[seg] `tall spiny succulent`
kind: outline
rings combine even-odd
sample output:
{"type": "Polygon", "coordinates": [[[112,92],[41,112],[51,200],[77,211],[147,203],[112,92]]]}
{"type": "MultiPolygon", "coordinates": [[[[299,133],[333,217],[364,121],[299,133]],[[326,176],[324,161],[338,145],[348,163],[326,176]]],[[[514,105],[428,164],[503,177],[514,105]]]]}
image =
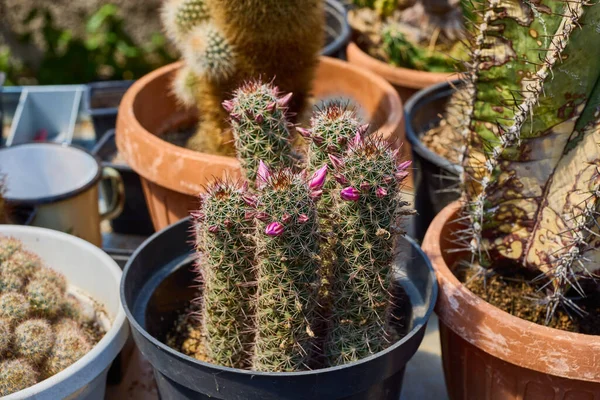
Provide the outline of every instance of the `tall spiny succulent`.
{"type": "Polygon", "coordinates": [[[230,116],[230,121],[235,141],[237,155],[246,173],[248,181],[254,182],[256,178],[256,172],[260,161],[265,160],[275,169],[292,167],[295,161],[290,145],[291,134],[290,125],[286,117],[287,107],[292,95],[281,96],[277,87],[257,81],[250,81],[236,90],[233,99],[224,101],[223,106],[230,116]]]}
{"type": "Polygon", "coordinates": [[[356,361],[387,348],[394,340],[394,329],[389,326],[392,322],[393,296],[390,292],[393,285],[392,265],[395,254],[396,240],[400,231],[400,216],[408,214],[403,208],[406,204],[400,194],[401,183],[408,175],[409,162],[397,163],[397,151],[393,151],[379,136],[370,136],[363,140],[359,134],[341,159],[331,155],[337,174],[338,187],[334,190],[340,221],[336,250],[338,259],[333,272],[332,296],[335,300],[333,307],[330,336],[326,348],[330,364],[335,365],[356,361]]]}
{"type": "Polygon", "coordinates": [[[600,139],[600,33],[597,22],[600,18],[600,4],[580,1],[558,1],[530,2],[515,0],[488,0],[467,8],[473,24],[473,51],[466,91],[469,96],[463,134],[467,143],[463,159],[464,210],[471,226],[461,238],[473,254],[473,261],[482,268],[493,269],[512,264],[544,273],[552,285],[547,287],[550,317],[559,303],[571,304],[564,294],[571,288],[581,292],[578,282],[598,270],[598,200],[600,157],[598,146],[600,139]]]}
{"type": "Polygon", "coordinates": [[[83,329],[86,320],[80,317],[78,310],[82,307],[73,303],[73,298],[66,293],[67,283],[63,275],[45,266],[39,257],[25,250],[21,242],[13,238],[0,236],[0,395],[4,396],[29,387],[69,366],[90,350],[94,342],[83,329]],[[69,318],[79,318],[77,321],[69,318]]]}
{"type": "MultiPolygon", "coordinates": [[[[216,189],[210,189],[196,218],[200,271],[229,264],[229,251],[241,238],[224,230],[234,213],[244,227],[249,226],[248,219],[254,219],[255,228],[252,234],[246,234],[240,247],[246,249],[243,269],[225,268],[214,282],[204,280],[204,299],[219,299],[213,307],[205,303],[202,310],[204,323],[233,326],[234,322],[244,324],[252,334],[247,337],[223,340],[230,332],[210,331],[216,338],[204,338],[204,352],[209,353],[208,339],[218,341],[220,351],[227,355],[223,361],[212,355],[212,361],[226,366],[232,354],[240,354],[240,365],[259,371],[290,372],[306,369],[313,361],[324,314],[329,314],[332,306],[321,291],[322,275],[333,273],[336,304],[340,298],[342,303],[333,306],[334,323],[326,344],[330,364],[338,364],[353,361],[385,348],[395,339],[391,311],[392,268],[393,252],[399,229],[397,225],[404,205],[399,195],[399,185],[406,176],[409,163],[397,164],[396,153],[379,136],[365,139],[366,127],[361,125],[353,110],[335,102],[314,114],[310,129],[297,129],[309,142],[307,168],[300,172],[302,161],[293,157],[286,122],[278,117],[267,129],[264,123],[268,117],[256,118],[262,111],[249,112],[248,101],[241,101],[242,93],[238,92],[236,97],[223,105],[231,113],[240,160],[250,178],[256,177],[256,183],[248,192],[218,183],[216,189]],[[246,281],[253,278],[256,291],[242,312],[253,317],[250,322],[239,316],[242,305],[222,307],[230,297],[245,299],[232,284],[239,280],[246,281]],[[276,142],[289,158],[282,162],[281,155],[272,151],[264,153],[266,138],[276,127],[285,127],[287,133],[276,142]],[[260,159],[257,166],[255,152],[240,148],[248,143],[259,144],[255,150],[280,167],[274,172],[260,159]],[[341,262],[332,269],[323,262],[326,257],[333,261],[333,251],[341,262]],[[251,340],[254,344],[246,360],[244,343],[251,340]],[[326,176],[334,168],[336,180],[327,185],[326,176]],[[319,207],[321,197],[328,199],[329,207],[319,207]],[[223,191],[229,193],[216,198],[215,193],[223,191]],[[215,308],[221,321],[213,319],[215,308]],[[321,221],[329,234],[322,232],[321,221]],[[234,274],[248,274],[238,279],[234,274]],[[335,230],[331,219],[336,219],[335,230]]],[[[272,116],[278,98],[267,85],[256,82],[244,87],[268,88],[269,100],[261,99],[259,110],[267,109],[272,116]]]]}
{"type": "Polygon", "coordinates": [[[305,369],[312,351],[313,333],[318,291],[320,262],[318,217],[315,200],[320,194],[325,178],[324,173],[317,174],[309,181],[301,174],[293,174],[289,169],[273,173],[262,163],[258,173],[258,194],[254,202],[257,222],[256,244],[257,270],[257,294],[255,350],[253,357],[253,368],[262,371],[287,372],[305,369]]]}
{"type": "Polygon", "coordinates": [[[306,102],[314,75],[319,53],[324,39],[324,9],[322,0],[167,0],[163,8],[163,23],[169,36],[182,51],[187,67],[181,70],[175,81],[174,91],[184,104],[191,105],[193,97],[199,110],[200,125],[197,132],[186,145],[194,150],[219,154],[232,154],[231,135],[225,120],[227,115],[220,106],[227,96],[245,81],[263,75],[275,77],[275,83],[286,92],[293,91],[297,95],[290,105],[292,113],[300,113],[306,102]]]}
{"type": "Polygon", "coordinates": [[[199,253],[198,269],[203,283],[202,312],[202,343],[206,357],[210,362],[229,367],[242,368],[248,367],[250,348],[253,342],[252,325],[253,308],[250,301],[255,295],[253,259],[254,245],[251,236],[254,225],[248,215],[245,200],[247,195],[245,187],[217,180],[202,197],[201,210],[195,215],[198,222],[196,234],[199,253]]]}

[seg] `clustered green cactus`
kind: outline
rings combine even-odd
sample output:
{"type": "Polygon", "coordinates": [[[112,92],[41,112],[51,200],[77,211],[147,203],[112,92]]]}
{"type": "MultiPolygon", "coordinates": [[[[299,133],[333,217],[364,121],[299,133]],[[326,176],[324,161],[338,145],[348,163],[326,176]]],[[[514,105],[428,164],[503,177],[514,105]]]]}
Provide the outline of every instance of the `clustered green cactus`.
{"type": "Polygon", "coordinates": [[[541,273],[546,283],[541,291],[548,306],[548,323],[559,305],[583,313],[566,294],[572,289],[584,296],[581,281],[593,278],[600,265],[598,258],[598,216],[600,173],[600,31],[597,23],[600,18],[600,3],[579,1],[547,1],[536,3],[520,0],[485,1],[464,4],[472,27],[472,57],[465,87],[465,120],[460,123],[465,144],[462,161],[464,173],[462,177],[464,197],[463,220],[469,220],[469,226],[461,231],[458,238],[472,253],[472,264],[483,274],[501,273],[508,265],[541,273]]]}
{"type": "Polygon", "coordinates": [[[201,303],[204,354],[209,362],[261,371],[288,372],[310,368],[316,358],[327,354],[327,365],[338,365],[357,360],[386,348],[397,338],[392,327],[394,302],[392,266],[401,217],[407,213],[400,195],[401,183],[408,175],[409,162],[397,163],[397,153],[378,134],[367,135],[368,127],[361,124],[354,110],[336,101],[315,112],[310,129],[297,128],[298,133],[308,141],[308,158],[304,159],[293,149],[289,123],[273,84],[255,81],[235,92],[235,98],[224,102],[223,107],[229,112],[235,132],[239,158],[253,184],[238,185],[217,181],[203,198],[201,209],[195,213],[200,280],[204,282],[201,303]],[[325,331],[321,332],[325,314],[333,316],[325,331]],[[334,172],[335,179],[327,180],[328,171],[334,172]]]}
{"type": "Polygon", "coordinates": [[[296,93],[295,100],[289,105],[292,113],[301,113],[308,97],[324,37],[325,15],[323,0],[167,0],[162,11],[163,23],[169,37],[182,52],[186,67],[182,68],[173,82],[173,90],[178,99],[186,106],[196,106],[199,110],[199,124],[197,132],[188,140],[187,147],[197,151],[228,155],[236,152],[231,142],[232,134],[226,122],[227,115],[220,105],[230,93],[247,80],[260,75],[272,76],[283,91],[296,93]]]}
{"type": "Polygon", "coordinates": [[[61,274],[45,266],[39,257],[25,250],[21,242],[12,238],[0,236],[0,397],[19,391],[35,384],[59,372],[76,361],[91,349],[96,339],[86,332],[84,319],[78,311],[79,306],[67,292],[67,282],[61,274]]]}

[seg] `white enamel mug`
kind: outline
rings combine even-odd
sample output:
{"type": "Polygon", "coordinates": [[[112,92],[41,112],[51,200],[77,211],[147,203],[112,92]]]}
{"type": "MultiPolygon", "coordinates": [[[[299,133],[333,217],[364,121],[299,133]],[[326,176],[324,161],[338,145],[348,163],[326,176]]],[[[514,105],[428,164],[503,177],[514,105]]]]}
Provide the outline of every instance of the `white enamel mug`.
{"type": "Polygon", "coordinates": [[[23,205],[36,207],[37,211],[31,225],[65,232],[81,238],[99,247],[102,245],[100,222],[105,219],[112,219],[118,216],[122,211],[125,199],[123,182],[118,172],[112,168],[102,167],[97,159],[87,152],[74,146],[51,143],[30,143],[0,149],[0,174],[5,175],[6,191],[4,196],[8,204],[18,206],[23,205]],[[98,183],[104,179],[111,180],[115,191],[106,211],[99,212],[98,183]]]}

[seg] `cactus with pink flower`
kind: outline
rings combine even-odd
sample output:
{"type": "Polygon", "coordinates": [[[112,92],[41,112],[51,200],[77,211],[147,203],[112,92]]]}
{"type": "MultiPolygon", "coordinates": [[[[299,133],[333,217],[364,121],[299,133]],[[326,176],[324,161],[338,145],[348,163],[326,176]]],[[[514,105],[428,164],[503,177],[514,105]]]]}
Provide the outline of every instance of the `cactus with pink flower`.
{"type": "Polygon", "coordinates": [[[249,182],[240,186],[217,181],[203,198],[201,209],[195,213],[199,272],[203,283],[202,310],[203,345],[207,360],[212,363],[260,371],[291,372],[310,368],[316,356],[326,355],[328,365],[337,365],[358,360],[388,347],[396,338],[392,328],[394,303],[392,270],[395,249],[405,204],[400,195],[401,184],[406,177],[410,162],[397,163],[397,153],[378,135],[367,135],[367,127],[361,124],[354,111],[336,102],[314,113],[310,129],[298,129],[298,133],[309,141],[308,157],[305,161],[293,144],[292,126],[287,122],[286,107],[291,95],[282,96],[272,84],[252,81],[236,91],[234,99],[223,102],[223,106],[230,114],[239,159],[249,182]],[[324,301],[324,292],[332,292],[336,302],[324,301]],[[331,316],[331,323],[323,329],[323,314],[331,316]]]}

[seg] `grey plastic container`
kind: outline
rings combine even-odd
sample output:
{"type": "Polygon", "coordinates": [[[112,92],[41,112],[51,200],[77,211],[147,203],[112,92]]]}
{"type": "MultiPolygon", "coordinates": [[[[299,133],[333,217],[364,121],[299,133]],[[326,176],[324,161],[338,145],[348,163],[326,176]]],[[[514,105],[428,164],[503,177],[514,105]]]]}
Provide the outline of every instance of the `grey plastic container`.
{"type": "Polygon", "coordinates": [[[267,373],[229,368],[202,362],[178,352],[163,343],[166,333],[173,327],[178,314],[195,294],[193,267],[193,243],[189,234],[193,231],[190,219],[186,218],[153,235],[133,255],[124,271],[121,287],[121,297],[138,348],[153,367],[161,399],[166,400],[187,399],[242,400],[399,400],[406,364],[416,352],[422,340],[437,297],[437,284],[433,270],[426,256],[411,239],[402,239],[400,245],[403,256],[396,261],[400,272],[396,280],[411,301],[402,304],[409,310],[405,336],[386,350],[356,362],[341,366],[294,373],[267,373]]]}

